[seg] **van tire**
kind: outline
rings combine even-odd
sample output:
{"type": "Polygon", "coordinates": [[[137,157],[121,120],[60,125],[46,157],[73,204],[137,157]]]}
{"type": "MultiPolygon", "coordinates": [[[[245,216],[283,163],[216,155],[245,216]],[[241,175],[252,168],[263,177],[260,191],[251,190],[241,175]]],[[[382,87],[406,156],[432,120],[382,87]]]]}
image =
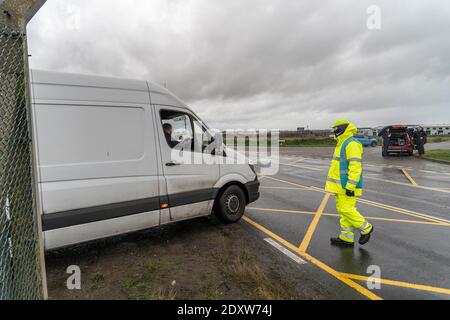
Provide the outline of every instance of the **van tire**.
{"type": "Polygon", "coordinates": [[[371,147],[377,147],[378,143],[376,142],[372,142],[371,145],[371,147]]]}
{"type": "Polygon", "coordinates": [[[234,223],[238,222],[242,217],[245,212],[246,198],[243,190],[239,186],[235,185],[231,185],[224,190],[219,196],[216,200],[214,207],[214,213],[218,219],[227,224],[234,223]]]}

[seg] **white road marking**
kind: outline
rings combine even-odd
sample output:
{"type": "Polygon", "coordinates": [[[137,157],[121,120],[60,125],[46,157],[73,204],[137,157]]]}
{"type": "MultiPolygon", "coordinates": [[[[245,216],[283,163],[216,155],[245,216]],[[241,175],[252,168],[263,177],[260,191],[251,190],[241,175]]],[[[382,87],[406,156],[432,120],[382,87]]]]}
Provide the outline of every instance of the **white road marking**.
{"type": "Polygon", "coordinates": [[[436,171],[424,170],[415,170],[418,171],[426,173],[434,174],[443,175],[441,174],[446,175],[450,175],[450,173],[448,172],[440,172],[436,171]]]}
{"type": "Polygon", "coordinates": [[[290,163],[289,164],[289,165],[293,165],[297,163],[302,162],[306,159],[301,157],[300,158],[290,163]]]}
{"type": "MultiPolygon", "coordinates": [[[[439,174],[450,175],[450,172],[436,171],[420,169],[415,168],[408,166],[410,167],[404,167],[396,165],[377,164],[370,162],[364,162],[364,165],[370,167],[386,168],[395,169],[400,169],[404,168],[408,170],[422,172],[426,173],[439,174]]],[[[331,161],[331,158],[318,158],[304,157],[303,160],[305,161],[310,160],[314,160],[331,161]]]]}
{"type": "MultiPolygon", "coordinates": [[[[365,178],[377,181],[380,181],[393,184],[398,185],[420,189],[429,190],[444,193],[450,193],[450,191],[443,188],[438,188],[423,186],[413,185],[409,183],[405,183],[386,179],[375,177],[380,174],[376,173],[378,174],[365,174],[365,178]]],[[[287,166],[292,167],[314,171],[317,171],[326,172],[325,169],[327,168],[317,168],[309,166],[297,165],[287,164],[283,163],[279,163],[279,165],[287,166]]]]}
{"type": "Polygon", "coordinates": [[[421,213],[416,212],[411,210],[408,210],[393,206],[385,204],[383,204],[368,200],[364,199],[358,199],[362,202],[369,203],[377,205],[381,205],[385,207],[397,210],[402,211],[406,213],[410,213],[413,214],[427,218],[432,218],[430,219],[438,220],[445,223],[450,223],[450,221],[445,219],[434,216],[429,215],[421,213]]]}
{"type": "MultiPolygon", "coordinates": [[[[429,218],[440,221],[446,223],[450,223],[450,221],[445,219],[434,216],[416,212],[411,210],[404,209],[393,206],[388,205],[367,200],[363,199],[359,199],[363,202],[370,202],[373,204],[381,205],[389,208],[394,209],[424,217],[425,218],[429,218]]],[[[409,184],[388,180],[384,179],[376,178],[372,175],[368,174],[370,175],[366,175],[366,178],[376,180],[383,181],[395,184],[409,186],[407,187],[412,187],[434,191],[446,193],[450,193],[450,189],[444,188],[420,187],[416,187],[409,184]]],[[[315,187],[314,186],[310,186],[309,188],[313,190],[317,190],[325,193],[325,189],[315,187]]],[[[322,171],[317,168],[301,166],[303,168],[316,171],[322,171]]],[[[301,167],[295,165],[287,165],[292,167],[301,167]]],[[[313,178],[309,177],[308,178],[315,180],[313,178]]],[[[280,163],[282,165],[286,165],[288,164],[284,164],[280,163]]],[[[308,186],[302,186],[307,188],[308,186]]],[[[303,159],[308,159],[307,157],[303,159]]]]}
{"type": "Polygon", "coordinates": [[[307,264],[307,262],[291,251],[287,249],[271,238],[266,238],[265,241],[270,244],[278,250],[280,251],[291,259],[295,262],[302,265],[305,264],[307,264]]]}
{"type": "Polygon", "coordinates": [[[298,165],[291,164],[279,163],[281,165],[288,166],[292,167],[305,169],[315,171],[322,171],[322,169],[317,168],[308,166],[298,165]]]}
{"type": "Polygon", "coordinates": [[[6,217],[9,222],[11,220],[10,209],[10,205],[9,198],[7,195],[4,207],[4,212],[6,213],[6,217]]]}

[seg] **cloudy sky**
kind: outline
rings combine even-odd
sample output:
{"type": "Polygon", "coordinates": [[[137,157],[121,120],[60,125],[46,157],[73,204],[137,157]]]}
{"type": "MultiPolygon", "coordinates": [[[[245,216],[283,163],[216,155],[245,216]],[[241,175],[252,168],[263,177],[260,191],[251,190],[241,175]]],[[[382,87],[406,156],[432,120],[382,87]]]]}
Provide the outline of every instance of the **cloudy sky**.
{"type": "Polygon", "coordinates": [[[314,128],[326,128],[336,118],[347,117],[361,127],[398,123],[440,124],[450,122],[450,2],[446,0],[388,0],[384,1],[348,0],[128,0],[49,0],[28,26],[31,68],[106,75],[130,78],[146,79],[163,84],[185,101],[208,123],[215,128],[267,128],[294,129],[299,126],[314,128]],[[367,11],[369,5],[377,5],[381,10],[381,29],[368,29],[367,20],[376,24],[367,11]]]}

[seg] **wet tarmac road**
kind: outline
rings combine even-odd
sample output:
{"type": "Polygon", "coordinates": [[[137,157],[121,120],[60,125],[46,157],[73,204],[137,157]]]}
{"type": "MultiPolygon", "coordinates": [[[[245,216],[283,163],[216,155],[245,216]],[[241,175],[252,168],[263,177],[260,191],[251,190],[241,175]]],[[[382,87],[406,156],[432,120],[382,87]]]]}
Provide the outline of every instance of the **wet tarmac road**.
{"type": "MultiPolygon", "coordinates": [[[[364,164],[365,176],[365,193],[358,203],[359,210],[375,227],[375,232],[371,241],[365,246],[356,245],[354,249],[342,248],[330,246],[329,238],[339,233],[339,223],[334,198],[323,191],[333,148],[287,148],[281,150],[280,169],[278,175],[261,177],[261,199],[249,206],[243,223],[263,238],[272,238],[308,263],[298,268],[314,268],[317,276],[330,287],[340,291],[343,298],[352,299],[450,299],[450,166],[428,162],[422,159],[401,157],[384,159],[379,154],[379,148],[369,148],[365,150],[364,164]],[[372,277],[381,278],[380,283],[372,277]],[[370,285],[381,286],[374,289],[370,285]]],[[[294,263],[286,257],[287,263],[294,263]]]]}

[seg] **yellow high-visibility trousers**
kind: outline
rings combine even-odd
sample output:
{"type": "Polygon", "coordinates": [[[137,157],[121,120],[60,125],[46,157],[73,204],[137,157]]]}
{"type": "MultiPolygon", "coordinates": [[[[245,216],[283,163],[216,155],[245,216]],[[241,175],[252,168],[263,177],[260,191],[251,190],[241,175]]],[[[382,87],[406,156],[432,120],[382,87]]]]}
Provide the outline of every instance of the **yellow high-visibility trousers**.
{"type": "Polygon", "coordinates": [[[344,241],[354,243],[354,229],[358,229],[360,233],[364,235],[370,233],[372,229],[372,225],[366,221],[366,220],[358,211],[356,207],[356,197],[350,197],[345,194],[335,194],[336,202],[336,206],[340,219],[341,232],[339,238],[344,241]]]}

